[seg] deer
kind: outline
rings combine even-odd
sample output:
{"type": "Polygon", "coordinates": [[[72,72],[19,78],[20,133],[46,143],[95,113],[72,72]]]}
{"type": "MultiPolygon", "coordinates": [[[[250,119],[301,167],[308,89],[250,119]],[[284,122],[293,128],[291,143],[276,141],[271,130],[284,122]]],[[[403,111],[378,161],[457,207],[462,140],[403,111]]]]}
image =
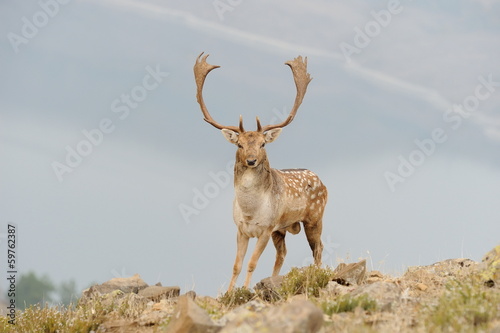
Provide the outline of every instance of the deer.
{"type": "Polygon", "coordinates": [[[306,237],[313,255],[315,265],[321,266],[323,246],[321,239],[323,217],[328,195],[326,187],[315,173],[306,169],[286,169],[280,170],[271,168],[264,145],[274,142],[280,134],[283,128],[292,122],[305,95],[308,84],[312,79],[307,70],[307,57],[303,60],[301,56],[284,63],[291,68],[296,87],[296,96],[294,104],[287,118],[279,124],[262,126],[258,117],[256,117],[257,131],[245,131],[241,114],[239,120],[239,126],[229,126],[221,125],[212,118],[205,104],[202,93],[205,80],[209,72],[221,66],[207,64],[207,56],[202,52],[195,61],[194,72],[197,89],[196,97],[205,121],[222,132],[227,141],[237,146],[234,174],[234,183],[233,220],[237,227],[237,251],[228,292],[233,289],[240,273],[250,238],[257,238],[256,245],[248,264],[244,288],[248,288],[259,259],[271,238],[276,249],[276,257],[272,276],[277,276],[282,268],[287,251],[285,243],[285,236],[287,232],[294,235],[300,232],[302,223],[306,237]]]}

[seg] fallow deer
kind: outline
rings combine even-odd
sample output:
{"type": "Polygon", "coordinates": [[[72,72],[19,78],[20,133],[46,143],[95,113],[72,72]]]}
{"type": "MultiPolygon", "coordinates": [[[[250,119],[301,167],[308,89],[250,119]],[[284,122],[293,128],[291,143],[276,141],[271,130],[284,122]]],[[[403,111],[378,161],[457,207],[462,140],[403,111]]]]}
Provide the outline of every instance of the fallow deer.
{"type": "Polygon", "coordinates": [[[205,79],[210,71],[221,66],[210,65],[206,61],[208,56],[201,53],[198,57],[194,66],[194,71],[197,88],[197,99],[206,122],[221,130],[225,138],[231,143],[237,145],[236,160],[234,170],[234,178],[235,198],[233,204],[233,218],[237,228],[237,252],[231,281],[228,290],[232,291],[241,270],[242,264],[248,246],[249,238],[258,237],[255,249],[249,262],[244,287],[247,288],[258,260],[271,237],[277,252],[272,276],[278,275],[283,264],[286,253],[285,236],[287,231],[293,234],[299,233],[301,229],[300,222],[302,222],[308,242],[313,253],[315,264],[321,266],[323,245],[321,239],[323,214],[327,199],[327,190],[317,175],[307,169],[293,169],[279,170],[271,168],[264,148],[265,144],[273,142],[279,135],[284,127],[291,123],[304,97],[308,84],[312,79],[307,71],[307,57],[304,61],[301,56],[285,63],[291,68],[297,91],[294,105],[287,119],[279,124],[262,126],[257,116],[257,131],[244,131],[241,114],[238,127],[221,125],[212,118],[204,102],[202,94],[205,79]]]}

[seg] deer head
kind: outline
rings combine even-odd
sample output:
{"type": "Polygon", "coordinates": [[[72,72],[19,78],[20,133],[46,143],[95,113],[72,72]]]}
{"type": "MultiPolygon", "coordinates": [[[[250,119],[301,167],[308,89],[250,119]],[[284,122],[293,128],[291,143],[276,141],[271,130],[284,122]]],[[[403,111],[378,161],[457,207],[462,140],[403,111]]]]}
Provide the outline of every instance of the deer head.
{"type": "Polygon", "coordinates": [[[235,144],[238,148],[236,156],[236,162],[247,167],[253,168],[258,166],[263,162],[267,161],[267,155],[264,147],[267,143],[271,143],[278,137],[281,132],[281,128],[277,128],[264,133],[256,131],[249,131],[237,134],[238,133],[228,129],[223,129],[221,130],[226,139],[231,143],[235,144]]]}
{"type": "Polygon", "coordinates": [[[238,146],[237,157],[237,163],[241,163],[247,167],[254,168],[258,166],[263,162],[267,161],[267,156],[264,148],[265,144],[273,142],[279,135],[284,127],[291,123],[305,95],[308,84],[312,79],[307,71],[307,56],[304,60],[300,56],[291,61],[284,62],[291,68],[293,75],[297,91],[294,105],[291,110],[289,116],[280,124],[261,126],[259,118],[256,118],[257,124],[257,131],[245,131],[243,125],[243,120],[240,114],[239,126],[225,126],[218,123],[211,116],[204,102],[202,92],[206,77],[210,71],[221,66],[211,65],[206,62],[208,55],[201,53],[198,57],[194,67],[194,71],[197,88],[197,99],[204,117],[204,120],[216,128],[221,130],[225,138],[230,142],[238,146]]]}

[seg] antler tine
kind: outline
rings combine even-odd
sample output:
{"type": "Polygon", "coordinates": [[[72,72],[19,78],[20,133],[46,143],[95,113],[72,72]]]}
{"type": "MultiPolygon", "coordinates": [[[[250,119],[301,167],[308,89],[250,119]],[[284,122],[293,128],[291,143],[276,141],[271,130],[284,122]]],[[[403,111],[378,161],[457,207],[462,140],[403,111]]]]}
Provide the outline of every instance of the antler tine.
{"type": "Polygon", "coordinates": [[[218,129],[229,129],[234,131],[240,133],[244,132],[242,121],[242,117],[240,115],[240,122],[239,127],[233,126],[225,126],[218,123],[213,119],[208,110],[204,102],[202,92],[205,80],[209,72],[216,68],[219,68],[220,66],[207,64],[206,60],[209,54],[203,56],[204,52],[202,52],[198,57],[195,64],[193,68],[197,87],[197,101],[199,104],[204,117],[204,120],[210,124],[218,129]]]}
{"type": "MultiPolygon", "coordinates": [[[[273,125],[267,125],[261,128],[260,132],[265,132],[277,128],[282,128],[286,126],[292,122],[295,116],[297,111],[301,104],[306,92],[308,84],[312,79],[310,75],[307,71],[307,56],[303,61],[301,56],[299,56],[293,60],[291,60],[284,63],[290,67],[292,71],[297,91],[297,92],[294,104],[290,113],[286,120],[279,124],[273,125]]],[[[257,127],[260,127],[260,122],[257,127]]]]}
{"type": "Polygon", "coordinates": [[[259,117],[257,115],[256,119],[257,125],[257,132],[262,132],[262,129],[259,117]]]}

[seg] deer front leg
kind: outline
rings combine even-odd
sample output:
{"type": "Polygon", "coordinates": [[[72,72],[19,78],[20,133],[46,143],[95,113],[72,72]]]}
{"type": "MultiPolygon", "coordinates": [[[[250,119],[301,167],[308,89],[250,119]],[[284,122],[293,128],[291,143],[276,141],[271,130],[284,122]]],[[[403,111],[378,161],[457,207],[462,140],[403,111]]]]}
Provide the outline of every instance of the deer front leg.
{"type": "Polygon", "coordinates": [[[258,261],[267,244],[269,241],[271,235],[271,231],[266,231],[258,238],[255,249],[249,262],[248,267],[247,274],[244,285],[245,288],[248,288],[253,272],[255,269],[258,261]]]}
{"type": "Polygon", "coordinates": [[[244,235],[238,230],[237,237],[237,252],[235,262],[233,268],[233,273],[231,281],[229,286],[228,291],[229,292],[233,289],[242,267],[242,263],[247,250],[249,239],[248,237],[244,235]]]}

